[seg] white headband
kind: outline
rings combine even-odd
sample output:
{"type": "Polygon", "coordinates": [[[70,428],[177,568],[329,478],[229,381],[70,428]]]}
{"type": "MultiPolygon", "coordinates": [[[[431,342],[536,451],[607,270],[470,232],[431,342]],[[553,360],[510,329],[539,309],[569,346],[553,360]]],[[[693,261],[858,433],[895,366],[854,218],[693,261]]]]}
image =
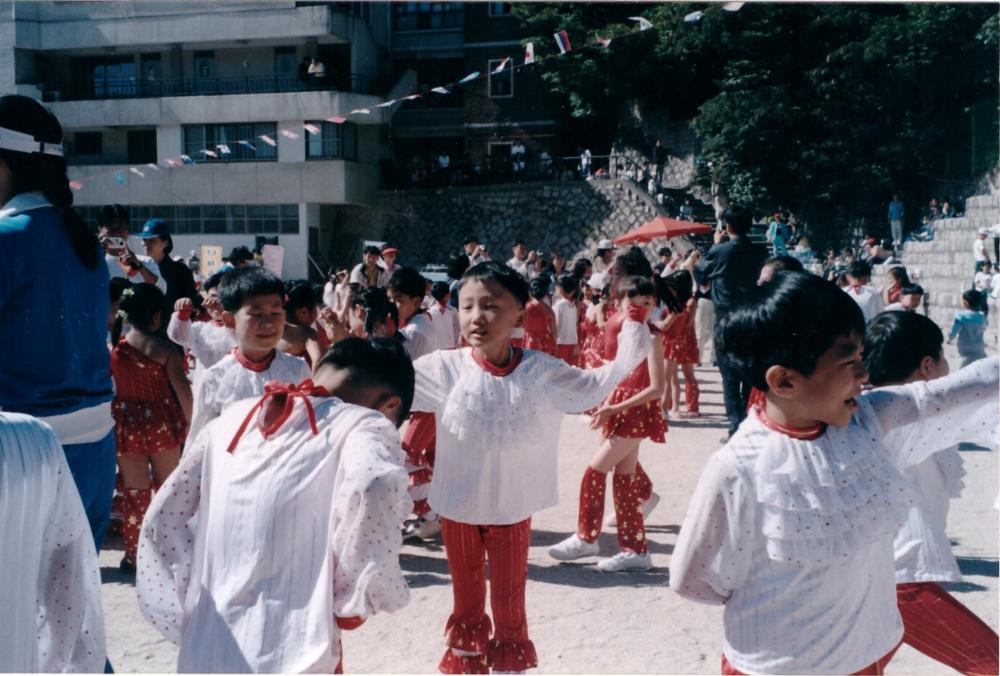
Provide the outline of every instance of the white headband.
{"type": "Polygon", "coordinates": [[[0,149],[4,149],[24,153],[37,153],[63,157],[63,145],[36,141],[30,134],[0,127],[0,149]]]}

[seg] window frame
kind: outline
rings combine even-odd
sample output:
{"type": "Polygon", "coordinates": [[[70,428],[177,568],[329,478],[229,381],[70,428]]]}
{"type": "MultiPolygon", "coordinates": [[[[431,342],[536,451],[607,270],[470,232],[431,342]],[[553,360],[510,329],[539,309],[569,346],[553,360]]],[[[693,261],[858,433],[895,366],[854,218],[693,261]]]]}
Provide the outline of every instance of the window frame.
{"type": "Polygon", "coordinates": [[[306,161],[329,160],[358,161],[358,126],[349,122],[337,124],[321,120],[313,120],[306,123],[320,127],[320,134],[314,135],[306,131],[304,140],[306,161]],[[328,137],[328,132],[336,132],[336,152],[328,151],[328,144],[333,140],[328,137]],[[312,154],[311,146],[318,141],[320,149],[319,154],[312,154]]]}
{"type": "Polygon", "coordinates": [[[511,58],[509,63],[502,73],[496,75],[498,78],[505,75],[509,78],[510,86],[510,94],[494,94],[493,89],[494,75],[495,77],[494,69],[508,57],[488,60],[488,97],[491,99],[509,99],[515,96],[514,79],[513,58],[511,58]]]}

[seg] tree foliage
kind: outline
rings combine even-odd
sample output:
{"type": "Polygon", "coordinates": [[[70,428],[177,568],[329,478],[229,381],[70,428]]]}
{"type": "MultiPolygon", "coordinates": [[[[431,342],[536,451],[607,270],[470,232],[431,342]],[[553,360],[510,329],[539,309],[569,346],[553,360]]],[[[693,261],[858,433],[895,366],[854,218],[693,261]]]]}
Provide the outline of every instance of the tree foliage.
{"type": "Polygon", "coordinates": [[[765,212],[782,206],[794,210],[821,239],[833,238],[847,224],[865,218],[883,222],[885,206],[894,191],[903,195],[913,219],[931,178],[969,180],[971,172],[997,166],[998,66],[998,14],[996,4],[824,4],[746,3],[739,12],[724,12],[719,5],[667,3],[654,5],[557,3],[515,5],[515,14],[535,37],[536,53],[543,57],[556,51],[551,34],[567,29],[575,50],[565,58],[543,60],[537,65],[554,96],[556,111],[570,133],[608,141],[619,123],[623,100],[637,100],[647,109],[690,121],[701,142],[698,181],[718,184],[731,199],[765,212]],[[626,17],[642,15],[655,27],[641,32],[626,17]],[[682,17],[698,9],[705,13],[700,21],[686,24],[682,17]],[[975,132],[975,151],[971,135],[976,111],[987,112],[975,132]],[[608,49],[596,45],[596,38],[614,38],[608,49]]]}

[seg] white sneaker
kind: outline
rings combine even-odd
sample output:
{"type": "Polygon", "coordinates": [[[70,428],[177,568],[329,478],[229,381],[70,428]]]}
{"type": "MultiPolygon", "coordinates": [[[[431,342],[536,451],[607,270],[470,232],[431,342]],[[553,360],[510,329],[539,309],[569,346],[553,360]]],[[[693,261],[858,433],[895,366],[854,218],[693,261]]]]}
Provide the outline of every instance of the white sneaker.
{"type": "Polygon", "coordinates": [[[603,572],[645,571],[652,568],[651,556],[648,552],[642,555],[631,552],[620,552],[612,557],[601,559],[597,564],[597,568],[603,572]]]}
{"type": "Polygon", "coordinates": [[[441,526],[438,518],[428,519],[421,517],[408,522],[404,528],[403,539],[414,539],[427,540],[434,539],[441,531],[441,526]]]}
{"type": "MultiPolygon", "coordinates": [[[[650,498],[644,501],[641,505],[640,510],[644,520],[648,517],[658,504],[660,500],[660,497],[655,491],[651,493],[650,498]]],[[[610,528],[617,528],[617,523],[616,516],[613,512],[604,522],[604,526],[610,528]]]]}
{"type": "Polygon", "coordinates": [[[549,555],[553,558],[562,561],[568,561],[590,556],[598,555],[599,549],[597,542],[590,543],[583,540],[575,533],[562,541],[550,547],[548,551],[549,555]]]}

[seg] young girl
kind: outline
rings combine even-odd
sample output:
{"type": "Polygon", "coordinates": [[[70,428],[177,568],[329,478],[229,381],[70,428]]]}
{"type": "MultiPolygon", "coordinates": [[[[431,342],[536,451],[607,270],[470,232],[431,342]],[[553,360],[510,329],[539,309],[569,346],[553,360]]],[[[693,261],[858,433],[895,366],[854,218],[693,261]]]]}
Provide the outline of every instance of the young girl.
{"type": "MultiPolygon", "coordinates": [[[[653,565],[646,546],[642,501],[647,498],[644,479],[637,474],[639,444],[644,437],[663,444],[666,425],[658,405],[664,385],[662,341],[654,339],[646,363],[640,365],[614,391],[606,402],[599,407],[593,416],[591,428],[603,430],[604,440],[584,474],[581,484],[577,532],[548,549],[553,558],[564,561],[596,555],[599,549],[597,544],[603,520],[607,472],[614,470],[612,487],[620,553],[597,563],[598,570],[609,572],[632,570],[647,570],[653,565]]],[[[649,277],[628,277],[617,286],[620,306],[638,305],[650,311],[656,306],[656,289],[649,277]]],[[[620,324],[620,314],[609,321],[609,326],[620,324]]]]}
{"type": "Polygon", "coordinates": [[[288,283],[285,305],[286,320],[284,326],[282,339],[279,343],[278,349],[290,355],[303,358],[311,368],[322,358],[323,352],[318,332],[312,327],[318,318],[317,303],[318,299],[312,287],[305,279],[288,283]]]}
{"type": "Polygon", "coordinates": [[[994,436],[997,423],[997,360],[985,360],[958,373],[929,382],[886,388],[861,394],[867,375],[860,358],[865,324],[858,304],[835,286],[811,274],[786,272],[762,287],[752,302],[721,320],[719,346],[766,396],[766,403],[746,418],[727,444],[710,458],[692,498],[671,560],[670,589],[694,601],[725,605],[722,673],[812,673],[831,674],[880,673],[904,634],[896,599],[892,539],[915,500],[899,470],[966,439],[994,436]]]}
{"type": "Polygon", "coordinates": [[[595,274],[590,277],[586,283],[587,289],[591,292],[590,303],[586,308],[583,320],[580,359],[582,367],[589,368],[595,368],[603,363],[604,334],[606,323],[615,311],[615,306],[611,301],[606,278],[603,274],[595,274]]]}
{"type": "Polygon", "coordinates": [[[663,283],[673,291],[666,299],[666,309],[663,321],[659,326],[662,333],[666,380],[661,407],[664,415],[678,416],[680,404],[680,384],[677,367],[683,372],[685,384],[684,395],[687,416],[692,417],[699,416],[699,389],[693,366],[699,361],[699,350],[695,333],[697,301],[692,295],[693,280],[688,270],[679,270],[663,278],[663,283]],[[687,303],[682,304],[677,303],[680,297],[688,297],[687,303]]]}
{"type": "Polygon", "coordinates": [[[123,570],[135,570],[136,551],[141,524],[155,489],[161,485],[177,465],[192,412],[191,388],[184,372],[183,356],[167,340],[155,335],[161,324],[165,295],[152,284],[140,284],[121,292],[120,306],[112,333],[111,372],[117,388],[111,409],[116,423],[117,462],[123,497],[122,504],[124,555],[121,565],[123,570]],[[122,324],[126,320],[132,329],[121,339],[122,324]]]}
{"type": "Polygon", "coordinates": [[[911,284],[905,268],[901,264],[888,269],[886,273],[889,284],[882,290],[882,297],[883,307],[899,301],[902,288],[911,284]]]}
{"type": "Polygon", "coordinates": [[[525,348],[543,352],[552,355],[556,355],[556,335],[557,331],[555,314],[549,306],[544,302],[549,292],[549,279],[546,275],[532,279],[529,285],[530,298],[525,308],[524,328],[525,332],[525,348]]]}
{"type": "Polygon", "coordinates": [[[644,359],[650,343],[641,306],[632,306],[630,316],[640,321],[625,321],[619,336],[616,361],[586,372],[540,352],[518,350],[511,345],[513,327],[521,323],[529,295],[527,282],[511,268],[492,261],[471,267],[462,280],[459,293],[460,324],[469,348],[436,351],[415,361],[416,391],[413,410],[437,413],[437,458],[428,502],[441,515],[442,529],[454,591],[454,607],[446,628],[448,648],[438,667],[444,673],[485,673],[490,666],[495,671],[519,671],[538,666],[534,645],[529,638],[524,604],[531,514],[557,503],[557,457],[559,422],[564,414],[596,406],[616,384],[644,359]],[[485,561],[489,559],[493,621],[485,614],[486,588],[485,561]]]}

